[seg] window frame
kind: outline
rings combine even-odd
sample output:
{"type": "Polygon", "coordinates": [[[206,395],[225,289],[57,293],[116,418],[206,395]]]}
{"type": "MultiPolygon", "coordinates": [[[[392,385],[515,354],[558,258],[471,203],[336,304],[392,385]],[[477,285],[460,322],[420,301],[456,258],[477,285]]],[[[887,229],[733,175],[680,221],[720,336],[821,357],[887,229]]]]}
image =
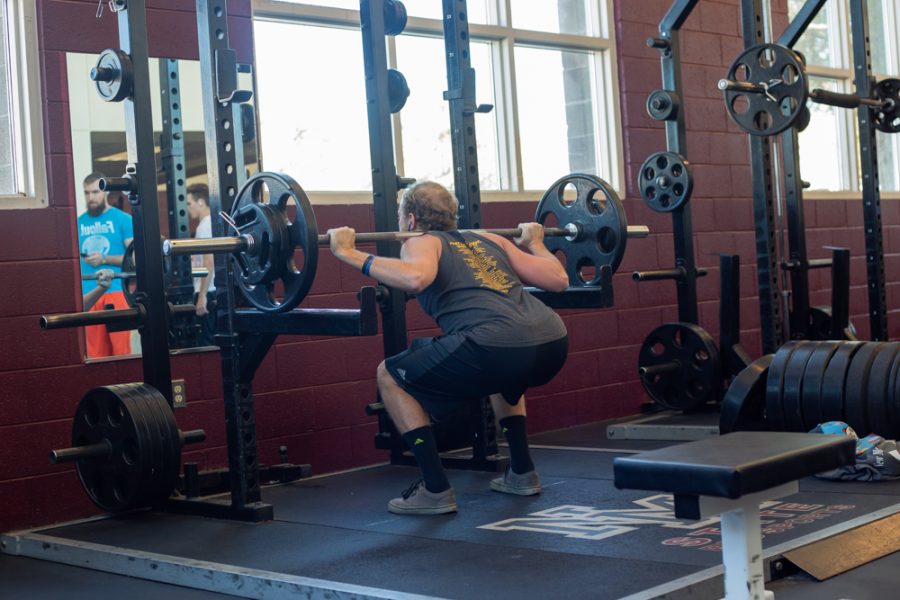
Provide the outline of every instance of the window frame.
{"type": "MultiPolygon", "coordinates": [[[[829,46],[832,52],[837,53],[837,67],[808,64],[806,70],[808,76],[826,79],[834,82],[838,91],[850,94],[855,93],[855,74],[852,67],[853,63],[850,14],[848,3],[828,2],[822,10],[828,11],[829,24],[834,24],[829,30],[829,46]]],[[[862,199],[860,164],[858,158],[859,150],[858,119],[857,110],[837,108],[837,112],[840,125],[839,133],[841,140],[840,157],[842,190],[811,190],[804,192],[804,197],[811,199],[832,199],[837,198],[862,199]]],[[[887,67],[900,69],[900,40],[895,36],[888,36],[886,40],[888,56],[887,67]]],[[[885,18],[900,28],[900,10],[888,2],[883,4],[886,13],[885,18]]],[[[893,147],[894,156],[900,158],[900,134],[891,134],[889,142],[893,147]]],[[[890,199],[900,199],[900,190],[881,190],[880,197],[890,199]]],[[[874,81],[880,81],[893,75],[872,71],[874,81]]],[[[878,136],[889,135],[878,132],[878,136]]],[[[896,173],[900,178],[900,167],[896,173]]],[[[898,72],[894,77],[900,77],[898,72]]]]}
{"type": "MultiPolygon", "coordinates": [[[[536,201],[544,190],[528,190],[524,188],[521,149],[518,139],[518,108],[516,100],[515,64],[514,53],[516,45],[562,50],[588,51],[592,54],[592,86],[597,100],[595,141],[603,178],[624,198],[625,176],[621,107],[615,37],[610,27],[613,20],[612,0],[588,0],[595,37],[515,29],[511,25],[509,0],[494,0],[489,7],[489,16],[496,24],[468,23],[471,42],[489,42],[491,46],[494,75],[494,89],[500,178],[507,187],[500,190],[481,190],[482,201],[536,201]]],[[[275,0],[252,0],[253,19],[343,27],[359,27],[359,10],[346,9],[275,0]]],[[[371,203],[371,192],[319,192],[306,190],[315,204],[371,203]]],[[[441,20],[409,16],[404,32],[443,39],[443,28],[441,20]]],[[[392,115],[394,130],[394,159],[399,171],[403,171],[402,119],[400,113],[392,115]]],[[[396,68],[396,45],[393,37],[387,37],[388,67],[396,68]]]]}
{"type": "Polygon", "coordinates": [[[44,208],[48,206],[47,184],[43,132],[43,106],[37,37],[36,0],[1,0],[4,13],[4,36],[3,43],[7,43],[10,110],[10,127],[16,183],[19,193],[11,195],[0,195],[0,209],[19,209],[44,208]],[[29,72],[37,75],[28,77],[29,72]]]}

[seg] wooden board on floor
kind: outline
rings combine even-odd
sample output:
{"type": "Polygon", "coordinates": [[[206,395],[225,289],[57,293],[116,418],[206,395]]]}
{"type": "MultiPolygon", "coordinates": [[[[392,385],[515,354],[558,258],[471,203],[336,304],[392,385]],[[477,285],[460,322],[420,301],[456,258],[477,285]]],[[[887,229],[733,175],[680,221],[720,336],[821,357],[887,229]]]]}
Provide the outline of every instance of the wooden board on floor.
{"type": "Polygon", "coordinates": [[[824,580],[900,550],[900,512],[890,516],[785,553],[785,558],[810,575],[820,581],[824,580]]]}

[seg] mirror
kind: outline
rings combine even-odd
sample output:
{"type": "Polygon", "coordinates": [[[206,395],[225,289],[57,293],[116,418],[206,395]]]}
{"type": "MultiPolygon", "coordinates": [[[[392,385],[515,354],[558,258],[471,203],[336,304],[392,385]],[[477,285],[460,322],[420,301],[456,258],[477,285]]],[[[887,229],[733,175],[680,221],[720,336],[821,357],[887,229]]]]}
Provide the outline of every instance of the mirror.
{"type": "MultiPolygon", "coordinates": [[[[125,133],[124,104],[103,102],[88,75],[98,59],[96,54],[67,53],[67,67],[76,213],[84,311],[127,307],[134,291],[134,261],[127,244],[133,235],[130,206],[125,195],[118,192],[102,193],[95,176],[119,177],[124,174],[128,157],[125,133]]],[[[182,238],[209,235],[209,211],[204,194],[207,178],[200,67],[197,60],[150,59],[153,121],[156,157],[160,228],[164,238],[182,238]]],[[[177,304],[192,304],[204,285],[203,276],[208,275],[207,285],[212,286],[211,261],[202,256],[166,259],[165,280],[168,301],[177,304]]],[[[196,302],[202,314],[170,324],[169,341],[173,353],[212,348],[214,323],[214,303],[196,302]]],[[[83,329],[87,362],[134,356],[140,353],[140,337],[137,331],[108,332],[104,326],[83,329]]],[[[242,150],[245,177],[259,170],[254,100],[234,108],[241,114],[234,121],[239,128],[238,161],[242,150]]],[[[237,76],[240,89],[254,90],[252,72],[244,65],[237,76]]]]}

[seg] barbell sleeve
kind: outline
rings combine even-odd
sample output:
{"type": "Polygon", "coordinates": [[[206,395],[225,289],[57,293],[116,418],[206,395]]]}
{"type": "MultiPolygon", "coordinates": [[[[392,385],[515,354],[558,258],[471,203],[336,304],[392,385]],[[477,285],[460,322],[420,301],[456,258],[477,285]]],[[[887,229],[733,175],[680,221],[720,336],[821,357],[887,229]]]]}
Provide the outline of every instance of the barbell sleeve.
{"type": "Polygon", "coordinates": [[[643,366],[639,367],[639,375],[643,377],[647,376],[651,377],[656,375],[660,375],[675,372],[682,368],[682,363],[676,360],[670,362],[647,366],[643,366]]]}
{"type": "Polygon", "coordinates": [[[41,315],[40,320],[40,327],[45,330],[98,325],[125,324],[138,323],[143,321],[146,313],[142,307],[131,307],[126,309],[103,310],[53,315],[41,315]]]}
{"type": "Polygon", "coordinates": [[[742,82],[725,79],[720,79],[717,85],[718,89],[722,91],[735,91],[749,93],[764,93],[768,90],[762,85],[749,82],[742,82]]]}
{"type": "Polygon", "coordinates": [[[182,446],[189,444],[200,443],[204,442],[206,439],[206,435],[205,430],[198,429],[196,430],[183,431],[179,430],[179,436],[182,446]]]}
{"type": "Polygon", "coordinates": [[[50,459],[51,463],[55,464],[77,460],[96,458],[108,458],[112,450],[112,446],[108,439],[103,439],[102,441],[94,444],[58,449],[50,451],[50,459]]]}
{"type": "MultiPolygon", "coordinates": [[[[162,248],[164,256],[215,253],[232,253],[252,251],[256,241],[250,236],[245,235],[238,237],[225,237],[194,239],[182,239],[164,240],[162,248]]],[[[426,233],[421,231],[387,232],[357,232],[356,243],[371,243],[383,241],[398,241],[420,236],[426,233]]],[[[566,237],[576,241],[581,234],[581,230],[576,224],[570,223],[564,228],[544,228],[545,237],[566,237]]],[[[515,238],[521,235],[521,229],[474,229],[460,231],[475,233],[492,233],[504,237],[515,238]]],[[[648,226],[627,226],[626,234],[628,238],[647,238],[650,233],[648,226]]],[[[318,245],[328,245],[330,241],[330,234],[320,234],[317,238],[318,245]]]]}

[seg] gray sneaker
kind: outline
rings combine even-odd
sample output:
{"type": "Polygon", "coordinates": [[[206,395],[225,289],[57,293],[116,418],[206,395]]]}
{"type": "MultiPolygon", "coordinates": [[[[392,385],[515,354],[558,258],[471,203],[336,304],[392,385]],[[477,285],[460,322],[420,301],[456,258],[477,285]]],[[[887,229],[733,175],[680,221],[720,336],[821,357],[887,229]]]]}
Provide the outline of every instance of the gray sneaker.
{"type": "Polygon", "coordinates": [[[423,479],[414,483],[397,498],[388,501],[388,511],[397,514],[425,514],[429,515],[450,513],[458,510],[454,491],[451,487],[442,492],[434,493],[427,490],[423,479]]]}
{"type": "Polygon", "coordinates": [[[500,492],[524,496],[536,495],[541,492],[541,485],[538,473],[534,470],[521,474],[516,474],[508,467],[503,475],[491,480],[490,485],[491,489],[500,492]]]}

